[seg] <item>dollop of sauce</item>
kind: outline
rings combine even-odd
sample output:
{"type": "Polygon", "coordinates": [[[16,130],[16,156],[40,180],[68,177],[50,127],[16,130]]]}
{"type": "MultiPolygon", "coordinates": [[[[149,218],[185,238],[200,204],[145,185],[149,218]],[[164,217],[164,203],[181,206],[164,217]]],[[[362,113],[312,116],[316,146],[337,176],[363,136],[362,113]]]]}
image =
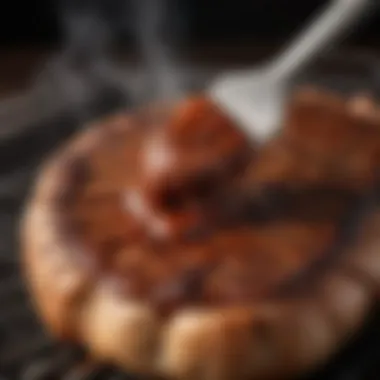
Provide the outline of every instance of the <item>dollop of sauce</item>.
{"type": "Polygon", "coordinates": [[[201,97],[187,100],[171,110],[157,114],[153,112],[127,116],[121,115],[108,121],[101,127],[104,136],[92,150],[71,165],[75,184],[75,200],[66,207],[69,223],[93,260],[99,273],[115,285],[115,289],[126,296],[146,299],[163,310],[171,310],[184,304],[220,305],[253,302],[270,295],[281,285],[326,256],[338,236],[340,224],[352,202],[363,189],[368,190],[375,181],[380,143],[379,129],[372,119],[356,115],[358,101],[348,108],[347,102],[307,92],[297,98],[290,107],[284,128],[268,145],[258,148],[211,102],[201,97]]]}

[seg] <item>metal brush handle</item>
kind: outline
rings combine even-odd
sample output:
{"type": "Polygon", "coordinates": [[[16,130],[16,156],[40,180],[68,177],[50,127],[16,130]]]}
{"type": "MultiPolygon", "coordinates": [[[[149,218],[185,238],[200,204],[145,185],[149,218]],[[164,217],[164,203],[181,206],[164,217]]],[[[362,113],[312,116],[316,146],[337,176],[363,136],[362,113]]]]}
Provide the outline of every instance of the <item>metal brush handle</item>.
{"type": "Polygon", "coordinates": [[[369,8],[373,0],[333,0],[316,18],[301,34],[296,37],[284,51],[277,56],[269,66],[269,75],[276,80],[288,80],[316,57],[324,49],[329,46],[345,33],[349,31],[350,27],[354,25],[369,8]]]}

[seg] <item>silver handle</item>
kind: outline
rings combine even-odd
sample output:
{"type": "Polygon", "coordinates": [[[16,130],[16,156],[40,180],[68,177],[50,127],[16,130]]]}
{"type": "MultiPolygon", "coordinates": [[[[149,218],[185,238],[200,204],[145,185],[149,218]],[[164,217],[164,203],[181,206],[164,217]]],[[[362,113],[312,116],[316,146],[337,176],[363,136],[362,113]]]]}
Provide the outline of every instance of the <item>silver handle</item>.
{"type": "Polygon", "coordinates": [[[307,28],[298,35],[285,50],[276,57],[269,66],[269,75],[277,80],[285,80],[289,79],[296,73],[311,61],[326,47],[331,44],[353,25],[365,12],[369,7],[373,0],[335,0],[325,8],[307,28]]]}

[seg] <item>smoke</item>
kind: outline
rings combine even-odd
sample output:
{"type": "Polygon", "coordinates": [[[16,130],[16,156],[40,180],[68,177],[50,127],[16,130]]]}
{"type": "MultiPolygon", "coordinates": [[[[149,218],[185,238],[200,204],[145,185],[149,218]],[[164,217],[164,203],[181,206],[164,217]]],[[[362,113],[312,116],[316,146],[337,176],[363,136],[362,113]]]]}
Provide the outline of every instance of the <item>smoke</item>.
{"type": "Polygon", "coordinates": [[[186,80],[185,67],[179,58],[178,42],[182,42],[183,31],[181,26],[186,24],[178,7],[181,1],[176,0],[61,0],[60,16],[64,40],[64,52],[59,64],[65,90],[74,102],[82,104],[96,93],[102,86],[113,87],[135,102],[162,100],[172,100],[183,96],[186,91],[186,80]],[[142,65],[133,69],[115,60],[112,54],[117,40],[127,32],[136,44],[138,52],[142,60],[142,65]]]}
{"type": "Polygon", "coordinates": [[[178,44],[181,43],[181,36],[183,32],[180,27],[184,20],[178,8],[179,1],[167,0],[132,0],[133,10],[135,16],[134,21],[134,30],[137,42],[147,66],[151,81],[153,93],[156,98],[163,99],[174,99],[182,96],[186,93],[185,86],[185,75],[184,64],[180,62],[178,44]]]}
{"type": "Polygon", "coordinates": [[[87,68],[93,66],[96,62],[106,60],[110,52],[110,48],[112,45],[114,31],[101,6],[107,4],[107,0],[94,0],[90,1],[82,0],[60,0],[59,16],[61,23],[64,45],[63,47],[67,58],[78,68],[87,68]]]}

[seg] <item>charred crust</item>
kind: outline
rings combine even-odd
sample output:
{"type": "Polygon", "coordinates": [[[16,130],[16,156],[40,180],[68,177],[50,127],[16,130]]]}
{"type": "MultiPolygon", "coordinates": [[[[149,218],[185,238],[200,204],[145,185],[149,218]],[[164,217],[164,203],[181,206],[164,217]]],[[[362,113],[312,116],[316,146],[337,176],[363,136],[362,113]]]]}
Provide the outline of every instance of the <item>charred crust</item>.
{"type": "MultiPolygon", "coordinates": [[[[98,175],[91,160],[103,138],[111,130],[123,133],[134,125],[146,125],[147,120],[113,119],[109,130],[104,123],[86,132],[55,158],[41,176],[26,212],[22,238],[26,273],[37,309],[54,335],[86,345],[93,356],[142,373],[183,380],[258,379],[277,379],[309,369],[324,360],[358,329],[376,299],[380,284],[379,232],[379,217],[372,218],[333,261],[330,254],[318,257],[324,264],[290,292],[281,294],[266,292],[239,302],[218,303],[208,295],[208,281],[217,268],[220,252],[226,257],[237,248],[225,236],[216,244],[217,250],[203,251],[197,248],[215,237],[215,231],[267,226],[276,221],[287,223],[298,219],[303,223],[338,223],[353,200],[367,195],[377,180],[373,174],[370,160],[370,175],[357,185],[351,183],[356,174],[350,165],[354,160],[331,162],[332,153],[344,151],[352,143],[354,133],[342,142],[337,138],[345,122],[353,129],[361,126],[375,141],[380,134],[376,118],[367,114],[372,105],[355,103],[354,111],[347,109],[347,102],[333,96],[311,92],[296,100],[288,116],[289,125],[277,143],[291,155],[291,148],[305,140],[315,156],[303,155],[299,149],[287,167],[268,170],[264,161],[256,160],[261,153],[250,146],[240,158],[239,148],[247,146],[241,135],[230,130],[231,122],[203,99],[193,101],[174,115],[169,138],[185,149],[221,143],[209,155],[201,156],[195,166],[185,166],[189,171],[168,179],[171,184],[180,179],[179,187],[164,187],[161,177],[152,181],[153,193],[144,193],[152,215],[137,221],[136,226],[122,226],[124,215],[110,213],[97,230],[91,231],[92,225],[67,215],[66,222],[61,211],[70,208],[84,194],[80,191],[98,175]],[[105,262],[103,271],[92,271],[88,255],[77,249],[70,239],[73,235],[94,237],[92,261],[105,262]],[[314,123],[307,123],[311,113],[321,122],[323,108],[336,124],[331,132],[325,128],[317,134],[310,133],[314,123]],[[170,234],[161,240],[151,237],[148,230],[157,215],[167,222],[170,234]],[[310,204],[318,197],[339,202],[338,208],[327,206],[320,215],[318,204],[310,204]],[[206,115],[209,120],[207,134],[198,129],[193,136],[190,126],[206,115]],[[128,284],[123,280],[126,272],[132,286],[138,288],[136,293],[123,291],[128,284]],[[300,157],[315,166],[310,174],[307,165],[293,165],[300,157]],[[260,175],[244,178],[244,174],[255,172],[258,163],[262,165],[260,175]],[[206,172],[199,165],[204,157],[210,158],[206,172]],[[130,262],[123,262],[123,254],[117,255],[121,246],[130,262]],[[231,136],[230,142],[222,140],[225,132],[231,136]],[[185,204],[191,196],[196,206],[185,204]],[[238,194],[239,201],[231,198],[231,194],[238,194]],[[224,190],[216,193],[213,186],[224,190]],[[225,121],[219,131],[219,121],[225,121]],[[187,263],[179,265],[180,258],[187,263]],[[346,174],[339,177],[339,170],[346,174]]],[[[281,265],[296,265],[288,274],[292,279],[304,269],[314,266],[315,252],[303,261],[296,261],[309,250],[313,250],[325,237],[323,231],[305,242],[295,244],[278,256],[270,256],[270,250],[282,250],[287,241],[262,249],[262,235],[255,242],[259,260],[267,255],[271,275],[279,256],[284,259],[281,265]]],[[[253,249],[249,246],[240,251],[236,261],[243,269],[253,249]]],[[[113,192],[105,214],[114,206],[116,196],[113,192]]],[[[118,181],[122,172],[114,172],[108,179],[118,181]]],[[[281,233],[275,232],[266,241],[275,241],[281,233]]],[[[222,275],[217,285],[228,287],[222,275]]],[[[373,151],[376,166],[378,147],[374,146],[373,151]]],[[[168,114],[163,114],[160,124],[168,121],[168,114]]],[[[296,234],[291,235],[294,243],[300,237],[296,234]]],[[[227,260],[222,262],[231,275],[227,260]]],[[[326,237],[327,249],[333,243],[326,237]]],[[[126,210],[127,217],[133,217],[131,210],[126,210]]],[[[274,282],[275,289],[285,282],[274,282]]],[[[369,212],[376,217],[378,209],[369,212]]],[[[256,286],[248,281],[247,286],[256,286]]]]}

